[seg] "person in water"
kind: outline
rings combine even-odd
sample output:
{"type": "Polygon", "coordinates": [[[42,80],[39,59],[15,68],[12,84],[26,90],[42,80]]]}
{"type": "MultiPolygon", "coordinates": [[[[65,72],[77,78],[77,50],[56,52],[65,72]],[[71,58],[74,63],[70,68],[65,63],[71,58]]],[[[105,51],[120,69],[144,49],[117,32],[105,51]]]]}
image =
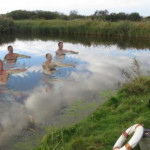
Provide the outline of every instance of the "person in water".
{"type": "Polygon", "coordinates": [[[16,63],[18,57],[28,58],[32,58],[29,56],[16,53],[13,53],[13,47],[12,46],[8,46],[8,54],[5,55],[4,60],[8,63],[16,63]]]}
{"type": "Polygon", "coordinates": [[[4,70],[3,66],[3,62],[4,61],[0,60],[0,84],[6,84],[8,82],[8,78],[10,74],[18,73],[26,71],[26,69],[25,68],[21,69],[5,70],[4,70]]]}
{"type": "Polygon", "coordinates": [[[59,42],[58,45],[58,50],[56,51],[56,55],[61,56],[66,54],[67,53],[78,54],[78,52],[76,51],[63,49],[63,42],[59,42]]]}
{"type": "Polygon", "coordinates": [[[49,53],[47,53],[46,56],[47,61],[45,61],[42,65],[44,75],[45,74],[52,74],[55,70],[56,67],[69,67],[70,66],[75,67],[75,65],[69,64],[62,64],[55,62],[52,61],[52,55],[49,53]]]}

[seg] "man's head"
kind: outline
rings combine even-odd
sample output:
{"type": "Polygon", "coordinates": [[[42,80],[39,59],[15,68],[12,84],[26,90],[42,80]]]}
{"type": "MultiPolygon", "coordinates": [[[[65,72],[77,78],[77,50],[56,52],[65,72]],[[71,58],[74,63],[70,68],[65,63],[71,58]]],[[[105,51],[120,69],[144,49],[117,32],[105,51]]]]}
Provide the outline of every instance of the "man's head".
{"type": "Polygon", "coordinates": [[[4,61],[0,60],[0,71],[3,71],[3,62],[4,61]]]}
{"type": "Polygon", "coordinates": [[[8,49],[9,53],[13,53],[13,47],[11,45],[7,47],[9,48],[8,49]]]}
{"type": "Polygon", "coordinates": [[[46,54],[46,59],[50,61],[52,60],[52,55],[49,53],[46,54]]]}
{"type": "Polygon", "coordinates": [[[59,49],[62,49],[63,47],[63,42],[60,41],[58,44],[59,49]]]}

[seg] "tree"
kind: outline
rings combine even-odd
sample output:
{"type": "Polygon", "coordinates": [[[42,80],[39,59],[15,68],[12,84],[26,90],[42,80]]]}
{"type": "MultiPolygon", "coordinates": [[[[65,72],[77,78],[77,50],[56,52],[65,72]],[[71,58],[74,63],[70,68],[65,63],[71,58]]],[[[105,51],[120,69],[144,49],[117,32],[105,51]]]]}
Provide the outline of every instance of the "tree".
{"type": "Polygon", "coordinates": [[[30,19],[30,17],[34,15],[34,12],[23,10],[16,10],[14,11],[13,11],[9,13],[6,14],[7,17],[10,17],[16,20],[26,19],[30,19]]]}
{"type": "Polygon", "coordinates": [[[96,10],[94,14],[94,16],[105,16],[109,14],[108,10],[102,10],[100,11],[96,10]]]}
{"type": "Polygon", "coordinates": [[[69,14],[71,16],[79,15],[77,14],[79,13],[75,10],[71,10],[69,14]]]}
{"type": "Polygon", "coordinates": [[[106,15],[106,20],[109,21],[117,21],[118,19],[118,17],[116,13],[113,13],[109,14],[107,17],[106,15]]]}
{"type": "Polygon", "coordinates": [[[128,20],[135,21],[139,21],[143,18],[139,15],[140,14],[135,12],[130,14],[129,14],[127,18],[128,20]]]}
{"type": "Polygon", "coordinates": [[[105,20],[106,16],[108,16],[109,13],[108,10],[99,10],[101,11],[96,10],[92,17],[94,19],[100,19],[105,20]]]}
{"type": "Polygon", "coordinates": [[[76,10],[71,10],[69,14],[69,19],[82,19],[86,17],[82,15],[81,14],[80,16],[76,10]]]}
{"type": "Polygon", "coordinates": [[[121,12],[117,14],[117,19],[120,20],[126,20],[127,18],[127,14],[123,13],[125,12],[121,12]]]}

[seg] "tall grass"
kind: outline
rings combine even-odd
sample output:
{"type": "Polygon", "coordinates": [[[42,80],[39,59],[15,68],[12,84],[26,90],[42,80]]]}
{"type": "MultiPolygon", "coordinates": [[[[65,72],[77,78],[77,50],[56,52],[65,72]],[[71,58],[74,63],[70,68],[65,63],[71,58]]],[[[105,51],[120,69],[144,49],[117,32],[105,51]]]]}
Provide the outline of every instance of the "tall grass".
{"type": "Polygon", "coordinates": [[[132,22],[128,21],[112,22],[97,21],[96,19],[95,21],[88,19],[84,20],[73,20],[69,21],[61,20],[27,20],[15,21],[16,31],[17,32],[25,33],[40,34],[58,34],[62,35],[65,34],[84,35],[101,35],[106,36],[125,37],[142,37],[149,38],[150,36],[150,23],[146,22],[132,22]]]}
{"type": "MultiPolygon", "coordinates": [[[[141,75],[139,63],[134,59],[132,66],[134,74],[130,79],[127,83],[123,84],[122,88],[117,91],[115,95],[111,97],[104,103],[92,114],[85,120],[81,122],[70,127],[62,128],[57,128],[59,129],[49,127],[49,131],[47,135],[45,135],[40,146],[35,150],[53,150],[55,149],[62,150],[112,150],[113,145],[119,137],[122,132],[132,125],[137,123],[144,124],[144,128],[150,128],[150,122],[149,120],[150,110],[148,106],[148,100],[150,96],[150,76],[145,77],[141,75]]],[[[140,150],[138,144],[133,150],[140,150]]]]}
{"type": "Polygon", "coordinates": [[[70,35],[94,35],[103,36],[124,37],[140,37],[149,38],[150,36],[150,23],[148,22],[133,22],[129,21],[111,22],[107,22],[95,20],[88,19],[68,20],[70,21],[62,20],[22,20],[18,21],[12,20],[8,18],[2,17],[0,17],[0,33],[10,33],[15,31],[17,33],[22,33],[38,35],[37,34],[43,35],[50,34],[65,35],[63,34],[70,35]]]}
{"type": "Polygon", "coordinates": [[[121,90],[119,90],[119,94],[120,93],[126,94],[126,96],[137,95],[139,94],[144,95],[148,93],[149,91],[150,93],[150,83],[149,76],[143,76],[142,73],[141,67],[139,63],[136,58],[134,58],[132,63],[129,69],[127,70],[122,70],[122,74],[126,77],[127,81],[128,82],[124,83],[121,90]]]}
{"type": "Polygon", "coordinates": [[[13,20],[5,17],[0,16],[0,33],[12,33],[14,30],[15,29],[13,20]]]}

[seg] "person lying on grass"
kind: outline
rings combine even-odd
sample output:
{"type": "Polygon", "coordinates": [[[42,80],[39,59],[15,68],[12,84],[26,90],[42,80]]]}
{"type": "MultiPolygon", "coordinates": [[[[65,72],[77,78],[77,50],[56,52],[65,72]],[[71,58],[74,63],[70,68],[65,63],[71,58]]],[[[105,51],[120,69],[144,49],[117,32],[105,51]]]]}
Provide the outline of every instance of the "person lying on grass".
{"type": "Polygon", "coordinates": [[[52,55],[49,53],[46,54],[46,59],[47,59],[42,65],[44,75],[45,74],[50,74],[54,73],[56,67],[71,67],[69,66],[75,67],[75,65],[69,64],[63,64],[55,62],[52,61],[52,55]]]}

